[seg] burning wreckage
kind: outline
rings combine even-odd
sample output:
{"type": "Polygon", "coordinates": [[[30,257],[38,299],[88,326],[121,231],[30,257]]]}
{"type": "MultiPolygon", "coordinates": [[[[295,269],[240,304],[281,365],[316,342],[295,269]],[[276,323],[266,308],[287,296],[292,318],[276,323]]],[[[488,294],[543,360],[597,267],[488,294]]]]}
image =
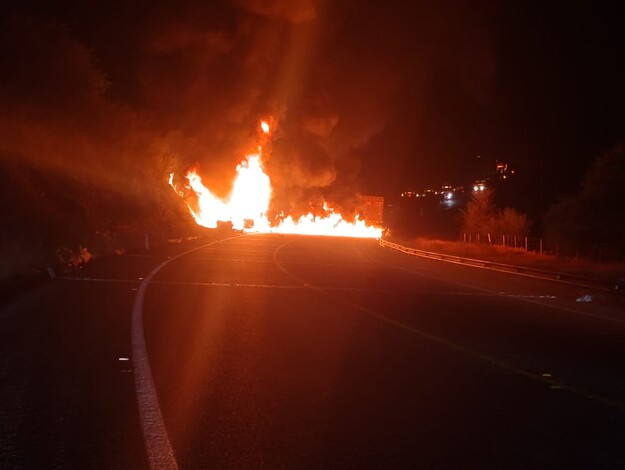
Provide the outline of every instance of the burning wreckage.
{"type": "MultiPolygon", "coordinates": [[[[380,238],[383,230],[379,225],[382,219],[383,198],[363,197],[368,212],[376,216],[371,218],[377,225],[370,225],[357,214],[354,221],[348,221],[325,202],[323,206],[323,215],[315,215],[311,212],[295,220],[289,215],[280,217],[271,224],[267,215],[272,195],[271,182],[263,167],[262,151],[263,147],[262,142],[268,138],[271,130],[269,124],[263,120],[259,126],[264,137],[258,147],[258,153],[248,155],[236,168],[236,177],[228,197],[220,198],[204,185],[196,168],[191,168],[185,175],[186,180],[185,189],[192,191],[195,200],[193,204],[187,204],[189,209],[197,224],[209,228],[216,228],[219,223],[231,223],[233,229],[256,233],[268,233],[337,236],[365,238],[380,238]]],[[[178,189],[174,182],[174,174],[169,176],[169,184],[182,197],[186,192],[178,189]]]]}

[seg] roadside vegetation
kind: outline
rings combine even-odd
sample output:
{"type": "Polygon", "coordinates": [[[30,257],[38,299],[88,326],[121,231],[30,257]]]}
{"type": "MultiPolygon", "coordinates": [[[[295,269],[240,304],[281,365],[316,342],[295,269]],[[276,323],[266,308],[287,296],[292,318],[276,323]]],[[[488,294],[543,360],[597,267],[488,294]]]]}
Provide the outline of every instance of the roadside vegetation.
{"type": "Polygon", "coordinates": [[[118,254],[160,244],[168,239],[193,234],[197,229],[181,200],[169,187],[164,179],[136,178],[136,184],[132,186],[122,179],[118,188],[102,188],[98,180],[90,181],[74,176],[42,170],[20,162],[0,159],[0,170],[4,181],[0,189],[0,210],[3,215],[3,223],[0,229],[0,279],[21,274],[35,273],[50,267],[72,269],[103,255],[118,254]]]}
{"type": "Polygon", "coordinates": [[[422,238],[415,238],[396,242],[421,250],[458,256],[468,258],[484,260],[513,265],[533,267],[539,269],[564,272],[595,277],[602,277],[610,279],[620,279],[625,278],[625,262],[598,262],[587,259],[574,257],[566,258],[548,254],[543,254],[518,248],[514,248],[494,245],[437,240],[422,238]]]}
{"type": "Polygon", "coordinates": [[[625,197],[623,193],[625,186],[625,144],[618,144],[595,160],[594,164],[583,178],[577,194],[564,196],[547,211],[544,218],[546,227],[545,238],[549,243],[559,243],[560,252],[568,256],[583,256],[602,261],[625,261],[625,197]]]}
{"type": "Polygon", "coordinates": [[[593,165],[584,176],[577,194],[563,196],[543,213],[543,233],[532,233],[532,223],[527,216],[513,208],[498,208],[495,203],[494,192],[489,190],[476,192],[460,214],[460,241],[434,239],[422,236],[416,237],[403,235],[397,241],[418,249],[515,265],[617,279],[625,278],[625,198],[622,194],[625,183],[625,145],[618,144],[596,159],[593,165]],[[526,250],[526,236],[533,241],[533,246],[526,250]]]}
{"type": "Polygon", "coordinates": [[[522,238],[529,234],[531,227],[531,223],[528,219],[527,215],[519,213],[513,208],[508,207],[501,209],[496,208],[494,203],[492,190],[487,190],[474,193],[471,200],[467,204],[465,210],[461,212],[463,233],[478,236],[484,241],[488,240],[490,245],[494,239],[503,240],[503,237],[517,237],[522,238]]]}
{"type": "Polygon", "coordinates": [[[144,247],[146,235],[152,245],[169,238],[188,234],[195,226],[181,200],[166,183],[169,172],[181,170],[179,158],[140,114],[113,97],[106,77],[87,48],[72,38],[65,28],[52,22],[13,17],[3,20],[3,33],[0,38],[0,54],[6,59],[0,67],[0,260],[0,279],[32,272],[61,264],[79,264],[98,256],[144,247]]]}

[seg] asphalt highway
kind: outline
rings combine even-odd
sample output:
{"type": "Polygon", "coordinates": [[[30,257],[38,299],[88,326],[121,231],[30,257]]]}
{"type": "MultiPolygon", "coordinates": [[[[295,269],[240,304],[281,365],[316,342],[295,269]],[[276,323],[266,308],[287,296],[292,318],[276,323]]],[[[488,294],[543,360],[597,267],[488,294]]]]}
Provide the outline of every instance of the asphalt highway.
{"type": "Polygon", "coordinates": [[[59,279],[4,308],[1,313],[0,468],[149,468],[168,460],[160,455],[146,457],[145,445],[156,442],[150,452],[168,452],[155,436],[162,429],[178,468],[421,468],[426,469],[625,468],[625,314],[619,304],[574,302],[580,293],[571,287],[412,257],[381,247],[373,240],[267,235],[235,235],[173,246],[159,251],[105,261],[81,273],[59,279]],[[133,316],[139,315],[146,357],[140,358],[133,316]],[[153,391],[159,413],[140,419],[153,391]],[[140,379],[147,373],[154,389],[140,379]]]}

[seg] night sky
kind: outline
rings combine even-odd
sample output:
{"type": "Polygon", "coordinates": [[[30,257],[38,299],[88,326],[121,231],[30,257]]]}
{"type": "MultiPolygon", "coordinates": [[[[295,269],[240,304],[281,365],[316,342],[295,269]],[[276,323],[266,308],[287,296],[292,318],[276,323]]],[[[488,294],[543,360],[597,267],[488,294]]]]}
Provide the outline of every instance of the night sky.
{"type": "Polygon", "coordinates": [[[358,193],[398,196],[404,190],[451,184],[465,184],[478,177],[484,162],[504,161],[515,167],[527,191],[528,205],[546,209],[560,193],[575,191],[594,158],[625,138],[625,51],[618,6],[596,2],[431,2],[331,0],[243,0],[204,2],[154,2],[21,2],[3,15],[0,102],[3,153],[60,164],[81,160],[80,151],[109,152],[108,158],[129,158],[150,139],[179,156],[182,166],[198,162],[209,184],[224,192],[229,185],[237,162],[256,145],[256,126],[261,118],[272,117],[276,126],[268,167],[279,204],[294,207],[316,194],[346,200],[358,193]],[[28,126],[38,129],[36,134],[46,145],[15,137],[28,126]],[[64,133],[79,141],[79,146],[62,143],[64,133]]]}

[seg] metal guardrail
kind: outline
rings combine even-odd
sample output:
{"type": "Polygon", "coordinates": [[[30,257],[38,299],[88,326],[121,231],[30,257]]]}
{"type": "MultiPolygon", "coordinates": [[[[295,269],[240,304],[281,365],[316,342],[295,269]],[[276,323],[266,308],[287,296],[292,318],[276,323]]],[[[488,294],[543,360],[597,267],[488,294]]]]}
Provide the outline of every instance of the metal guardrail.
{"type": "Polygon", "coordinates": [[[482,260],[461,257],[457,256],[431,252],[420,250],[384,240],[379,238],[379,242],[381,246],[391,248],[406,254],[444,261],[457,264],[513,274],[545,280],[607,292],[616,293],[621,295],[625,294],[625,280],[615,280],[596,278],[560,272],[544,270],[530,267],[506,264],[482,260]]]}

